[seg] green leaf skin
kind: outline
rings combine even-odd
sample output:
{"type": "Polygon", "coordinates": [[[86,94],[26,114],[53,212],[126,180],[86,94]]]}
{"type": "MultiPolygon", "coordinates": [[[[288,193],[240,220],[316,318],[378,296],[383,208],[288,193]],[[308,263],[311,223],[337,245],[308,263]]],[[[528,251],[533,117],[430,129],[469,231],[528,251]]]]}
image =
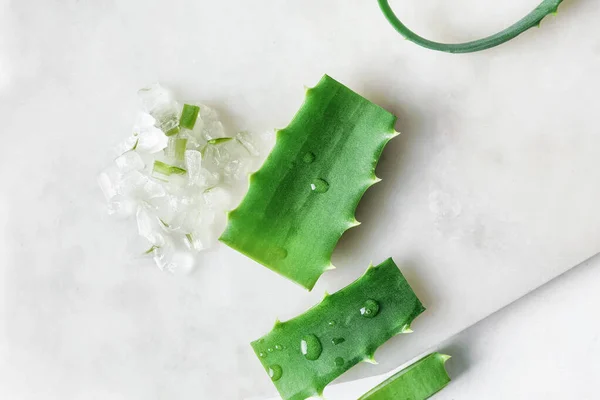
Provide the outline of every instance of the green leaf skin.
{"type": "Polygon", "coordinates": [[[401,22],[389,5],[389,0],[378,0],[379,5],[386,18],[395,29],[406,39],[420,46],[433,50],[451,53],[468,53],[482,51],[499,45],[509,41],[515,38],[526,31],[534,27],[538,27],[546,16],[550,14],[555,14],[563,0],[545,0],[530,13],[513,25],[498,33],[483,39],[459,44],[446,44],[428,40],[418,35],[412,31],[401,22]]]}
{"type": "Polygon", "coordinates": [[[195,125],[200,109],[200,107],[194,105],[184,104],[181,116],[180,117],[179,125],[184,128],[189,129],[193,129],[195,125]]]}
{"type": "Polygon", "coordinates": [[[436,352],[425,357],[394,375],[358,399],[359,400],[389,400],[393,399],[404,400],[424,400],[429,398],[444,388],[450,382],[450,378],[447,373],[445,367],[445,362],[451,357],[436,352]]]}
{"type": "Polygon", "coordinates": [[[396,334],[410,332],[410,324],[425,309],[391,258],[376,267],[370,267],[361,278],[338,292],[327,296],[317,305],[300,315],[286,322],[277,321],[271,332],[251,344],[267,373],[271,377],[282,398],[286,400],[303,400],[309,397],[322,394],[326,385],[360,362],[374,362],[373,356],[377,348],[396,334]],[[303,340],[307,345],[303,353],[303,340]],[[366,310],[372,310],[368,316],[366,310]]]}
{"type": "Polygon", "coordinates": [[[187,172],[185,169],[162,162],[158,160],[155,160],[153,168],[153,173],[155,173],[166,176],[175,175],[183,175],[187,172]]]}
{"type": "Polygon", "coordinates": [[[386,143],[397,134],[394,129],[396,117],[328,76],[324,76],[316,87],[307,90],[305,102],[288,127],[278,131],[276,145],[260,170],[251,175],[249,189],[242,203],[228,215],[228,225],[220,240],[227,245],[310,290],[324,271],[332,269],[331,254],[344,231],[358,224],[354,216],[355,210],[365,191],[379,180],[373,172],[386,143]]]}

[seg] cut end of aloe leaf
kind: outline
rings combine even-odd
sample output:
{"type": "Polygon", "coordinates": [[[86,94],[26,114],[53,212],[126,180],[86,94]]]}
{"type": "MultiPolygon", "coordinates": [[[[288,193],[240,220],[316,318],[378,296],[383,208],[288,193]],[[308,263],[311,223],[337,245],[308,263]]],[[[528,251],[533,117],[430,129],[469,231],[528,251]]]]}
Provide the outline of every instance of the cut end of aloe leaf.
{"type": "Polygon", "coordinates": [[[374,351],[389,339],[396,335],[422,313],[425,309],[393,261],[388,259],[377,267],[369,269],[361,278],[338,292],[325,296],[321,302],[304,313],[283,323],[276,323],[272,331],[251,344],[256,354],[269,376],[274,367],[279,372],[276,379],[271,379],[284,400],[303,400],[317,393],[321,393],[328,384],[354,366],[362,362],[374,363],[374,351]]]}
{"type": "Polygon", "coordinates": [[[229,213],[228,225],[220,240],[229,246],[311,291],[321,274],[329,268],[331,255],[342,234],[353,225],[347,221],[355,221],[355,209],[366,190],[377,181],[375,169],[378,160],[394,129],[396,117],[328,76],[324,76],[317,86],[307,91],[304,103],[288,127],[277,131],[277,139],[275,147],[260,170],[251,176],[249,190],[239,207],[229,213]]]}
{"type": "Polygon", "coordinates": [[[426,400],[441,390],[451,381],[445,368],[445,362],[451,357],[436,352],[425,357],[394,375],[364,395],[359,398],[359,400],[384,400],[399,399],[426,400]]]}

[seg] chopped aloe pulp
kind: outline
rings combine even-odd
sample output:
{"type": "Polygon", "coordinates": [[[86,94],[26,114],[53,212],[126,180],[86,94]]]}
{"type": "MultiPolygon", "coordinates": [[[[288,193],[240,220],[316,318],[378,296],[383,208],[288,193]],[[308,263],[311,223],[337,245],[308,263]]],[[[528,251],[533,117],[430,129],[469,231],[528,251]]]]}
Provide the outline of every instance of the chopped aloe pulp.
{"type": "Polygon", "coordinates": [[[151,255],[160,269],[177,272],[189,270],[198,252],[207,250],[215,245],[225,226],[225,214],[242,196],[247,184],[247,176],[258,167],[272,145],[273,135],[227,134],[216,111],[207,106],[180,106],[170,91],[157,83],[139,91],[141,109],[128,136],[115,149],[115,158],[112,165],[99,175],[98,183],[106,198],[108,214],[116,217],[132,220],[142,241],[133,252],[151,255]],[[224,136],[243,138],[244,143],[232,141],[226,146],[207,145],[209,140],[214,144],[225,143],[224,136]],[[202,157],[201,150],[204,146],[220,150],[202,157]],[[249,154],[248,148],[258,149],[254,154],[249,154]]]}

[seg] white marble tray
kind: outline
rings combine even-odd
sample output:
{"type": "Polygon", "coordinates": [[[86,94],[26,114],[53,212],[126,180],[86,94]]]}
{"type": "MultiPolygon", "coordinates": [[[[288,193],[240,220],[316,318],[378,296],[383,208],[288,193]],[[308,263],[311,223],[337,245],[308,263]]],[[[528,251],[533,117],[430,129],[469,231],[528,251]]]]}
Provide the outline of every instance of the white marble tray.
{"type": "MultiPolygon", "coordinates": [[[[385,372],[521,296],[600,250],[600,129],[597,122],[600,109],[600,30],[597,23],[600,5],[590,1],[566,1],[558,17],[505,46],[479,54],[458,56],[429,52],[402,40],[385,22],[374,1],[271,0],[237,1],[13,1],[0,1],[0,119],[1,123],[0,258],[3,265],[0,331],[0,397],[26,399],[190,399],[194,398],[233,399],[275,393],[247,343],[269,330],[275,317],[290,318],[320,299],[323,291],[341,288],[359,276],[367,264],[393,256],[429,310],[414,323],[414,335],[394,338],[376,354],[380,366],[362,365],[349,373],[347,379],[385,372]],[[325,72],[399,115],[402,135],[387,147],[377,173],[384,181],[367,192],[357,214],[363,225],[345,234],[333,257],[338,269],[325,275],[311,294],[225,247],[218,248],[192,278],[171,277],[155,269],[151,261],[137,260],[125,250],[133,229],[107,218],[95,178],[107,161],[108,149],[130,129],[136,105],[135,90],[157,80],[175,89],[183,99],[199,99],[220,109],[232,127],[256,130],[285,126],[303,100],[303,85],[314,85],[325,72]]],[[[533,7],[537,1],[507,0],[495,9],[474,0],[392,2],[410,25],[433,38],[468,39],[494,32],[533,7]]]]}

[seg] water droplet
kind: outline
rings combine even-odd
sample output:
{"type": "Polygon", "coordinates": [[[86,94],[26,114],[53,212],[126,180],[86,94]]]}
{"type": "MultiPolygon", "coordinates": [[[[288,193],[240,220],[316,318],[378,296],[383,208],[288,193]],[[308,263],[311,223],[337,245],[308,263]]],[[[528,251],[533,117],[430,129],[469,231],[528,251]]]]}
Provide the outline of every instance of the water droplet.
{"type": "Polygon", "coordinates": [[[332,327],[336,325],[336,322],[334,321],[329,321],[328,324],[331,328],[332,327]]]}
{"type": "Polygon", "coordinates": [[[310,186],[312,191],[316,192],[317,193],[324,193],[328,191],[329,187],[329,183],[326,181],[320,178],[313,180],[313,182],[310,186]]]}
{"type": "Polygon", "coordinates": [[[360,312],[362,316],[367,318],[371,318],[375,317],[378,313],[380,308],[379,303],[374,300],[370,299],[364,302],[362,309],[361,307],[360,312]]]}
{"type": "Polygon", "coordinates": [[[269,348],[266,350],[270,353],[272,353],[274,351],[273,348],[269,348]]]}
{"type": "Polygon", "coordinates": [[[342,357],[337,357],[335,360],[335,365],[339,367],[343,366],[345,361],[344,360],[342,357]]]}
{"type": "Polygon", "coordinates": [[[286,249],[279,247],[277,247],[272,250],[273,257],[280,260],[284,259],[287,257],[288,253],[286,249]]]}
{"type": "Polygon", "coordinates": [[[260,344],[264,343],[265,340],[261,338],[262,339],[259,339],[258,343],[260,344]]]}
{"type": "Polygon", "coordinates": [[[307,152],[303,157],[303,162],[307,164],[314,162],[316,157],[314,153],[310,152],[307,152]]]}
{"type": "Polygon", "coordinates": [[[276,364],[269,366],[268,370],[268,374],[272,381],[274,381],[274,382],[278,380],[282,377],[283,371],[281,366],[276,364]]]}
{"type": "Polygon", "coordinates": [[[315,334],[310,334],[303,337],[300,345],[301,349],[301,353],[305,356],[306,359],[311,360],[317,360],[320,356],[322,352],[322,347],[321,343],[315,334]]]}
{"type": "Polygon", "coordinates": [[[260,352],[259,355],[261,358],[265,358],[267,355],[268,354],[264,352],[260,352]]]}
{"type": "Polygon", "coordinates": [[[340,337],[338,338],[333,338],[332,340],[332,344],[337,345],[342,343],[345,342],[345,339],[340,337]]]}
{"type": "Polygon", "coordinates": [[[276,346],[275,344],[275,349],[278,350],[282,350],[283,348],[283,346],[278,344],[276,346]]]}

